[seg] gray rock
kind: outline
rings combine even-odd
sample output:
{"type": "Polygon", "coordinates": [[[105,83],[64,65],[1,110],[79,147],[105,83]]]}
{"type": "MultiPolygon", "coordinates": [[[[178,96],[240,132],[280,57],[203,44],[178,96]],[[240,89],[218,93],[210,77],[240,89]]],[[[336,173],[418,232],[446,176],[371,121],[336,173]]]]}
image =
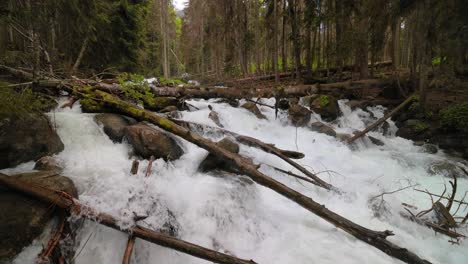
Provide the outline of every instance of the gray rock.
{"type": "Polygon", "coordinates": [[[422,145],[422,148],[423,152],[432,154],[436,154],[438,151],[438,149],[436,145],[432,144],[426,144],[422,145]]]}
{"type": "MultiPolygon", "coordinates": [[[[212,171],[213,170],[218,169],[226,171],[231,171],[231,172],[235,171],[235,170],[231,164],[225,162],[218,157],[210,153],[201,163],[199,166],[198,170],[202,172],[212,171]]],[[[222,140],[216,143],[218,146],[230,152],[235,153],[239,153],[239,144],[235,142],[228,138],[223,138],[222,140]]]]}
{"type": "Polygon", "coordinates": [[[261,112],[255,103],[251,102],[247,102],[240,107],[242,107],[246,109],[252,113],[255,114],[256,117],[260,119],[267,119],[261,112]]]}
{"type": "Polygon", "coordinates": [[[31,160],[36,160],[44,156],[55,154],[61,152],[64,148],[62,141],[54,130],[46,116],[41,114],[31,114],[15,119],[5,119],[0,122],[0,169],[12,167],[31,160]]]}
{"type": "Polygon", "coordinates": [[[337,133],[331,127],[326,125],[326,124],[319,122],[315,122],[310,125],[310,129],[313,131],[325,134],[330,136],[335,137],[337,133]]]}
{"type": "Polygon", "coordinates": [[[289,115],[289,119],[294,126],[304,126],[310,121],[311,117],[311,113],[308,109],[297,104],[295,104],[290,106],[288,111],[289,115]]]}
{"type": "MultiPolygon", "coordinates": [[[[0,222],[0,263],[10,263],[11,260],[43,232],[49,221],[53,218],[56,209],[49,204],[22,194],[0,187],[0,222]]],[[[64,191],[77,198],[77,191],[72,181],[68,178],[49,171],[42,172],[27,173],[11,176],[12,177],[17,177],[26,182],[43,187],[60,191],[64,191]]]]}
{"type": "Polygon", "coordinates": [[[153,156],[157,159],[162,158],[165,160],[175,160],[184,154],[182,148],[177,144],[176,140],[158,129],[153,128],[143,123],[139,123],[137,124],[125,127],[124,132],[124,137],[133,147],[135,154],[147,159],[153,156]]]}
{"type": "Polygon", "coordinates": [[[98,114],[93,118],[97,123],[103,126],[104,131],[112,141],[117,142],[122,142],[124,134],[124,130],[126,126],[137,123],[136,121],[130,118],[121,115],[109,113],[101,113],[103,114],[98,114]]]}

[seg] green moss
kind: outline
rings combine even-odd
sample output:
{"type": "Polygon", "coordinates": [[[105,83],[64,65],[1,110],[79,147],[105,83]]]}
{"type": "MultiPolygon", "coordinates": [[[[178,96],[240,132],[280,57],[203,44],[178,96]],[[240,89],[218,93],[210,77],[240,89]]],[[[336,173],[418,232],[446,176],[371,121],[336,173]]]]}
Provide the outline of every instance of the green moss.
{"type": "Polygon", "coordinates": [[[413,130],[418,133],[422,132],[429,128],[429,126],[425,123],[421,121],[421,122],[416,123],[413,127],[413,130]]]}
{"type": "Polygon", "coordinates": [[[329,96],[325,95],[321,95],[318,99],[319,99],[319,103],[320,107],[325,107],[330,103],[330,99],[329,96]]]}
{"type": "Polygon", "coordinates": [[[171,128],[171,127],[173,123],[170,121],[166,119],[161,119],[159,123],[162,127],[167,128],[171,128]]]}
{"type": "Polygon", "coordinates": [[[464,103],[442,109],[440,113],[441,123],[443,126],[465,132],[468,132],[468,102],[464,103]]]}

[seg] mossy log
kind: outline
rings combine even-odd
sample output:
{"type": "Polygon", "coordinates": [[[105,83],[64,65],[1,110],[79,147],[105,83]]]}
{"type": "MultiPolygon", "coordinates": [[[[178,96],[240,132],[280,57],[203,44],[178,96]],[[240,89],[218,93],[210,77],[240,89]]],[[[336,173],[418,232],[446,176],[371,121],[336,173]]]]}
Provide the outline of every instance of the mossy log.
{"type": "Polygon", "coordinates": [[[131,104],[121,100],[117,97],[108,93],[100,91],[96,91],[94,96],[98,98],[107,106],[134,118],[152,123],[163,129],[180,137],[198,146],[207,150],[214,155],[238,168],[239,172],[248,176],[257,183],[278,193],[318,216],[362,241],[377,248],[388,255],[401,260],[407,263],[428,264],[430,262],[421,258],[407,249],[399,247],[386,239],[389,236],[394,234],[390,231],[375,231],[364,227],[328,209],[323,205],[277,181],[258,171],[256,166],[248,159],[219,147],[216,143],[188,130],[161,116],[146,110],[137,107],[131,104]]]}
{"type": "Polygon", "coordinates": [[[194,256],[203,259],[216,263],[227,264],[254,264],[255,262],[251,260],[245,260],[193,244],[179,239],[138,225],[122,230],[118,224],[118,220],[109,214],[98,212],[93,208],[81,204],[77,199],[73,199],[68,194],[28,183],[0,173],[0,184],[6,187],[36,198],[66,210],[71,213],[81,216],[109,227],[116,230],[129,233],[138,238],[194,256]]]}

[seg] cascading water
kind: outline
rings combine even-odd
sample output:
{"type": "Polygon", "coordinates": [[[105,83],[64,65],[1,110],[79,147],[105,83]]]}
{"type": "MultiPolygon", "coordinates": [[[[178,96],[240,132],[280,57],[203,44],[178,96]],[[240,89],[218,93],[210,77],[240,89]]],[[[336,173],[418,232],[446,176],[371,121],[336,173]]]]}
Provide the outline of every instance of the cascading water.
{"type": "MultiPolygon", "coordinates": [[[[173,217],[177,220],[178,236],[185,240],[260,263],[401,263],[382,252],[356,239],[272,191],[237,177],[199,173],[197,167],[207,154],[205,150],[178,138],[186,153],[178,160],[167,163],[162,160],[156,160],[150,177],[145,178],[143,173],[149,161],[141,160],[138,176],[129,175],[132,159],[128,156],[131,149],[127,144],[114,144],[94,121],[92,114],[82,114],[78,104],[70,110],[58,109],[52,116],[66,149],[57,156],[65,166],[64,174],[74,181],[80,193],[80,200],[93,207],[121,219],[121,226],[133,225],[133,213],[149,217],[138,223],[156,230],[173,217]]],[[[450,245],[446,236],[434,234],[432,230],[406,220],[399,215],[402,201],[424,209],[430,206],[430,198],[409,188],[399,192],[375,199],[381,216],[376,217],[368,199],[412,184],[439,194],[450,179],[439,175],[431,175],[426,171],[431,161],[448,159],[443,153],[435,154],[424,153],[410,141],[393,136],[396,128],[392,122],[387,137],[379,131],[368,133],[383,141],[385,146],[376,146],[365,140],[360,140],[354,150],[332,137],[288,125],[286,115],[281,113],[277,120],[273,109],[260,107],[269,120],[260,120],[243,108],[234,108],[228,105],[202,100],[189,102],[201,110],[182,113],[182,119],[215,126],[208,116],[208,104],[213,105],[226,129],[276,144],[280,148],[300,151],[306,154],[300,163],[343,191],[342,195],[325,191],[307,183],[302,183],[272,169],[270,165],[294,171],[289,165],[277,157],[241,144],[241,154],[250,157],[258,164],[262,164],[261,171],[323,204],[332,210],[366,227],[376,230],[392,230],[395,234],[390,240],[435,263],[468,263],[468,247],[465,240],[460,246],[450,245]]],[[[78,246],[75,258],[75,263],[121,263],[128,235],[85,220],[77,238],[78,246]]],[[[131,263],[145,264],[156,263],[175,264],[208,262],[137,239],[131,263]]],[[[366,111],[358,109],[353,111],[341,100],[340,107],[344,115],[330,125],[339,133],[350,133],[383,116],[383,107],[374,107],[366,111]]],[[[40,238],[15,258],[15,263],[32,263],[42,247],[40,238]]],[[[461,199],[468,187],[467,179],[459,179],[457,198],[461,199]]],[[[34,163],[29,162],[7,172],[31,170],[34,163]]],[[[204,133],[206,137],[217,141],[223,137],[217,133],[204,133]]],[[[272,106],[274,99],[262,101],[272,106]]],[[[461,208],[459,215],[466,214],[466,208],[461,208]]]]}

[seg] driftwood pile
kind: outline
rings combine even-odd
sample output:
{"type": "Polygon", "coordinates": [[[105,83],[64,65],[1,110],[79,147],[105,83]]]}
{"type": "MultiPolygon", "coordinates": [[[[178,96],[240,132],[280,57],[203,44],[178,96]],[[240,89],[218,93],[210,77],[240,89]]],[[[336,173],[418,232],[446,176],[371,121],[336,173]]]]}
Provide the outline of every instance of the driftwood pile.
{"type": "MultiPolygon", "coordinates": [[[[430,263],[407,249],[399,246],[386,239],[393,234],[390,230],[378,231],[366,228],[328,209],[323,205],[264,174],[258,170],[259,166],[247,158],[219,147],[216,143],[186,128],[191,124],[185,121],[170,119],[162,115],[141,108],[130,102],[126,101],[119,96],[123,93],[122,88],[117,82],[80,79],[75,78],[69,79],[45,78],[40,80],[35,80],[36,85],[55,89],[68,91],[73,101],[77,98],[84,98],[91,100],[110,111],[126,115],[141,121],[149,122],[170,133],[180,137],[208,151],[257,183],[274,191],[359,240],[372,246],[391,256],[407,263],[430,263]]],[[[82,204],[77,200],[64,193],[26,184],[0,173],[0,184],[32,196],[59,207],[69,213],[78,215],[107,226],[130,234],[124,262],[128,260],[135,238],[141,239],[216,263],[256,263],[251,260],[246,260],[214,251],[138,225],[124,230],[117,225],[117,219],[105,213],[97,211],[82,204]]],[[[315,85],[302,85],[300,86],[277,89],[254,90],[225,88],[208,88],[186,89],[167,87],[155,87],[150,90],[155,96],[167,96],[181,98],[225,98],[234,99],[260,97],[272,97],[281,98],[301,96],[312,94],[323,88],[315,85]]],[[[281,158],[306,175],[308,180],[317,186],[340,195],[340,190],[310,172],[291,159],[304,157],[302,153],[282,150],[272,145],[253,138],[228,131],[221,128],[216,128],[233,137],[241,143],[256,147],[281,158]]],[[[1,70],[6,71],[19,78],[26,80],[32,80],[32,74],[21,70],[14,69],[4,66],[0,66],[1,70]]],[[[331,89],[335,86],[344,89],[352,86],[352,82],[324,86],[331,89]]],[[[364,84],[372,83],[377,85],[380,80],[360,81],[364,84]]],[[[350,142],[360,136],[356,135],[350,142]]],[[[408,104],[409,99],[403,103],[408,104]]],[[[51,244],[56,243],[56,238],[51,244]]]]}

